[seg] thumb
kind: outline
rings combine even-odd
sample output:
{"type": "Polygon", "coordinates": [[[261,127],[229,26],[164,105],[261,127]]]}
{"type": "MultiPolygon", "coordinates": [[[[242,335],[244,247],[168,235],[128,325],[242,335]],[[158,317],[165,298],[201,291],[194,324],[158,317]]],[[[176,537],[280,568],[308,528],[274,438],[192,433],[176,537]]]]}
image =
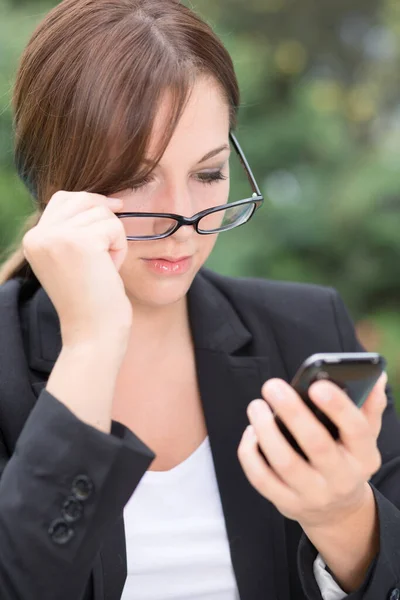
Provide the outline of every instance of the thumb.
{"type": "Polygon", "coordinates": [[[385,390],[388,379],[387,373],[385,371],[380,377],[375,385],[361,409],[374,431],[377,438],[381,428],[383,413],[387,405],[387,398],[385,390]]]}

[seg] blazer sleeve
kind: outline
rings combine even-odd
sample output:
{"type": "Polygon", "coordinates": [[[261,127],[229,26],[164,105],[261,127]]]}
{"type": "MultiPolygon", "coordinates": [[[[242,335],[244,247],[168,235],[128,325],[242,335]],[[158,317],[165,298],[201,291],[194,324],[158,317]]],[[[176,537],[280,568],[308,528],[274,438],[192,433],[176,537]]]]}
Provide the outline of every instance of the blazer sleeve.
{"type": "Polygon", "coordinates": [[[107,529],[117,521],[124,507],[155,455],[144,443],[122,424],[113,421],[111,434],[104,433],[78,419],[67,407],[44,389],[29,416],[19,437],[13,454],[9,459],[4,443],[0,442],[0,600],[78,600],[82,598],[89,580],[92,565],[107,529]]]}
{"type": "MultiPolygon", "coordinates": [[[[370,567],[363,583],[359,589],[346,597],[347,600],[399,600],[400,596],[400,421],[397,415],[390,385],[386,389],[388,401],[383,417],[381,430],[378,443],[382,458],[381,469],[369,481],[374,494],[378,513],[380,529],[380,550],[370,567]]],[[[304,592],[309,600],[322,600],[322,596],[313,573],[313,564],[318,552],[303,532],[298,549],[298,569],[304,592]]],[[[332,289],[331,300],[342,351],[352,352],[365,350],[357,339],[354,327],[348,312],[339,294],[332,289]]]]}

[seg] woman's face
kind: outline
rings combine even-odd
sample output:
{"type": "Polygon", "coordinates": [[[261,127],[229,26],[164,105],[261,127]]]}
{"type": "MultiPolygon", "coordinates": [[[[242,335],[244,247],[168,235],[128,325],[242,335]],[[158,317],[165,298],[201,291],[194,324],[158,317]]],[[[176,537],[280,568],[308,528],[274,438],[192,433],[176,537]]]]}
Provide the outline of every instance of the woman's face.
{"type": "MultiPolygon", "coordinates": [[[[160,162],[147,181],[137,189],[128,189],[113,195],[123,199],[124,205],[121,212],[145,212],[172,213],[189,217],[207,208],[227,203],[229,194],[229,109],[216,84],[205,78],[196,83],[186,108],[170,142],[160,162]],[[203,156],[225,147],[212,157],[202,161],[203,156]],[[217,179],[220,173],[224,179],[217,179]]],[[[217,235],[200,235],[191,227],[181,227],[174,235],[158,240],[128,242],[128,253],[120,272],[128,296],[132,303],[156,307],[166,306],[181,300],[186,294],[197,272],[208,257],[216,241],[217,235]],[[184,257],[184,262],[171,262],[184,257]]],[[[153,152],[165,128],[168,115],[168,97],[166,96],[155,121],[148,157],[153,156],[153,152]]],[[[123,223],[128,233],[129,221],[123,223]]]]}

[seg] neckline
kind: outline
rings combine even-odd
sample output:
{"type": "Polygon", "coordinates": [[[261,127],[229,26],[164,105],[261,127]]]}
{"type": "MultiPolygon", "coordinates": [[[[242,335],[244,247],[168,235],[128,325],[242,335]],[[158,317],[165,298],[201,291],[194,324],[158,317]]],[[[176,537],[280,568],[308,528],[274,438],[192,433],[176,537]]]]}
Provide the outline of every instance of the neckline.
{"type": "Polygon", "coordinates": [[[157,471],[147,470],[143,476],[140,483],[144,482],[147,483],[160,483],[169,482],[172,480],[182,476],[191,468],[193,462],[203,451],[209,447],[209,438],[208,434],[198,447],[183,461],[171,469],[164,471],[157,471]]]}

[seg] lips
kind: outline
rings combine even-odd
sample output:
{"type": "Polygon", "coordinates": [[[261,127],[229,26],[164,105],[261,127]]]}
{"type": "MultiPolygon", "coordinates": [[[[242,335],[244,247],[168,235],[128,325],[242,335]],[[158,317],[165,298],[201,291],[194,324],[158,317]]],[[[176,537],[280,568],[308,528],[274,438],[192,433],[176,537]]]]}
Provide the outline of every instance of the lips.
{"type": "Polygon", "coordinates": [[[168,256],[170,257],[142,259],[149,269],[160,276],[167,276],[182,275],[186,273],[190,270],[193,261],[191,256],[173,258],[175,257],[168,256]]]}
{"type": "Polygon", "coordinates": [[[190,256],[185,256],[176,258],[170,257],[164,257],[148,258],[144,260],[159,261],[165,261],[169,262],[174,263],[180,262],[186,260],[190,258],[190,256]]]}

